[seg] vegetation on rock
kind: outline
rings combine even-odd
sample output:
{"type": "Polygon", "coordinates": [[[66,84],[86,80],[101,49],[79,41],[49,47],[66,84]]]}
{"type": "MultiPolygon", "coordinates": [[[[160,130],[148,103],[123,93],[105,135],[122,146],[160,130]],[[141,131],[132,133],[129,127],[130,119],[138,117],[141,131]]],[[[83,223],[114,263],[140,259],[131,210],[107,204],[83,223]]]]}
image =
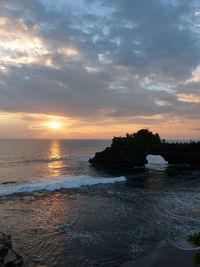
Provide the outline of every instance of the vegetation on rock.
{"type": "Polygon", "coordinates": [[[126,134],[126,137],[115,137],[113,138],[111,147],[116,147],[123,148],[129,150],[134,149],[134,150],[143,152],[147,154],[151,151],[155,149],[157,149],[163,144],[158,133],[154,134],[150,131],[147,129],[142,129],[137,132],[132,134],[126,134]]]}
{"type": "MultiPolygon", "coordinates": [[[[197,232],[191,235],[189,235],[187,240],[194,246],[196,247],[200,247],[200,232],[197,232]]],[[[200,253],[198,253],[200,252],[196,253],[193,257],[194,262],[196,265],[200,265],[200,253]]]]}
{"type": "Polygon", "coordinates": [[[200,232],[196,232],[198,233],[195,233],[191,235],[188,236],[188,241],[194,246],[200,246],[200,232]]]}

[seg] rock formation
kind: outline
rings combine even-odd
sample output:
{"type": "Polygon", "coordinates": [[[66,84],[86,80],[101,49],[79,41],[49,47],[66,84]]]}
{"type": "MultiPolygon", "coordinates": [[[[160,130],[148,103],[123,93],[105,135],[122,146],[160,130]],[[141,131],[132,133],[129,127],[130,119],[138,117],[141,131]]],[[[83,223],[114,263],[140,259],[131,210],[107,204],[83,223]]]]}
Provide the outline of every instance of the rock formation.
{"type": "Polygon", "coordinates": [[[170,144],[168,143],[164,145],[162,151],[161,150],[161,155],[168,163],[169,164],[186,164],[192,168],[199,169],[200,169],[200,142],[191,142],[189,143],[180,143],[170,144]]]}
{"type": "Polygon", "coordinates": [[[200,168],[200,142],[180,143],[168,143],[160,139],[160,137],[157,133],[155,134],[146,129],[142,129],[135,133],[131,134],[127,134],[126,137],[114,137],[112,141],[111,147],[107,147],[103,152],[97,152],[93,158],[88,161],[94,166],[105,168],[126,169],[132,169],[138,166],[144,166],[147,162],[146,158],[148,154],[160,155],[170,164],[186,164],[193,168],[200,168]]]}
{"type": "Polygon", "coordinates": [[[15,252],[12,247],[12,245],[11,236],[8,236],[2,233],[0,233],[0,267],[18,267],[22,266],[23,262],[23,261],[22,257],[15,252]]]}
{"type": "Polygon", "coordinates": [[[137,151],[130,151],[123,149],[119,149],[107,147],[104,151],[96,153],[94,158],[89,160],[90,163],[95,166],[99,167],[108,168],[131,169],[137,166],[144,166],[147,162],[145,153],[137,151]]]}

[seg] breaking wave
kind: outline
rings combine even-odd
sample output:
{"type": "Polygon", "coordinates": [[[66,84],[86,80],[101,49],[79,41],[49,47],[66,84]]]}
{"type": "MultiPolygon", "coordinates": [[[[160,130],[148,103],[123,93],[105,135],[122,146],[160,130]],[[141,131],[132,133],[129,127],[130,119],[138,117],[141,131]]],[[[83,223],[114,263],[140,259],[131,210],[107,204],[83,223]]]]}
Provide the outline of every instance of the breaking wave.
{"type": "Polygon", "coordinates": [[[147,156],[148,165],[147,163],[146,166],[146,167],[150,169],[161,170],[162,170],[166,169],[168,162],[164,160],[164,158],[162,156],[158,155],[151,155],[151,154],[147,156]]]}
{"type": "Polygon", "coordinates": [[[123,182],[127,179],[126,178],[122,176],[121,177],[109,178],[102,177],[102,178],[98,177],[84,176],[59,176],[52,179],[48,178],[46,182],[30,183],[21,184],[14,186],[10,186],[6,185],[0,186],[0,196],[6,196],[19,193],[28,193],[45,190],[48,191],[53,191],[57,190],[75,188],[79,188],[83,186],[95,185],[100,184],[108,184],[118,182],[123,182]]]}

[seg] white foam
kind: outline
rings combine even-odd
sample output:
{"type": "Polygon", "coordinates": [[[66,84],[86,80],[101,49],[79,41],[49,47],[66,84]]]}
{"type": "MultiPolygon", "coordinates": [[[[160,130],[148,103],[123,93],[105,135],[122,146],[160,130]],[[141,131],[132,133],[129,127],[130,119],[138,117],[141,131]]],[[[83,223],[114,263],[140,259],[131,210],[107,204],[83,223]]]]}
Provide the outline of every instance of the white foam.
{"type": "Polygon", "coordinates": [[[83,176],[59,176],[52,179],[53,178],[47,178],[47,182],[30,183],[22,184],[14,186],[0,186],[0,196],[13,195],[11,194],[22,193],[29,193],[44,190],[49,191],[53,191],[62,189],[79,188],[82,186],[96,185],[99,184],[108,184],[118,182],[122,182],[126,180],[126,178],[122,176],[120,177],[111,178],[83,176]]]}
{"type": "Polygon", "coordinates": [[[163,157],[159,155],[148,155],[147,158],[148,164],[145,165],[146,167],[151,169],[162,170],[166,168],[168,163],[169,162],[165,161],[163,157]]]}

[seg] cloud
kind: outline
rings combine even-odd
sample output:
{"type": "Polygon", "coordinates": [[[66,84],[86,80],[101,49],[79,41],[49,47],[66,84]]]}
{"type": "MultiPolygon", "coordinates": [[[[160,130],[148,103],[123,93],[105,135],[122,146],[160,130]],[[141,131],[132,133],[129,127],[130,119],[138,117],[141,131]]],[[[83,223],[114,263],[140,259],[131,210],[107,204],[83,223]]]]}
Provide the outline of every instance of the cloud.
{"type": "Polygon", "coordinates": [[[108,1],[102,0],[79,1],[76,5],[66,1],[60,1],[56,4],[52,1],[28,0],[1,0],[0,5],[0,33],[2,37],[0,41],[0,110],[7,112],[17,112],[45,114],[63,116],[74,118],[90,123],[95,120],[103,123],[107,120],[118,122],[128,121],[133,123],[139,120],[146,122],[157,123],[156,115],[165,118],[198,118],[200,114],[199,99],[200,34],[198,26],[200,22],[199,12],[200,6],[196,1],[180,1],[164,0],[154,1],[112,0],[108,1]]]}

